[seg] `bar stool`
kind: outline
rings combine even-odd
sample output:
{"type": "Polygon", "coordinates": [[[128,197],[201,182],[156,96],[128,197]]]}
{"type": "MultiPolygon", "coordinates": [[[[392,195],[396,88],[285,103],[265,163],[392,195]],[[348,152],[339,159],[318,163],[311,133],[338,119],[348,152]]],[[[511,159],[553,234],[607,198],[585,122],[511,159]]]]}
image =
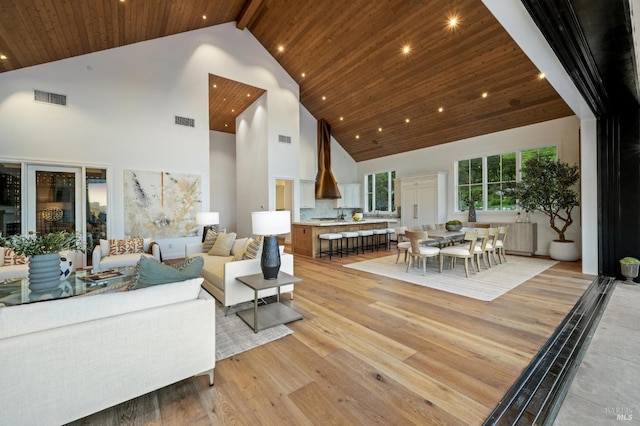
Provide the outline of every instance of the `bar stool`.
{"type": "Polygon", "coordinates": [[[369,250],[373,251],[373,230],[359,230],[361,231],[357,231],[360,238],[360,248],[363,254],[365,251],[365,249],[369,249],[369,250]],[[365,244],[365,238],[367,242],[365,244]]]}
{"type": "Polygon", "coordinates": [[[386,247],[388,244],[388,233],[386,228],[384,229],[374,229],[373,232],[374,237],[373,237],[376,250],[377,252],[383,243],[381,240],[382,236],[384,236],[384,246],[386,247]]]}
{"type": "Polygon", "coordinates": [[[344,251],[348,257],[350,251],[351,252],[356,254],[358,254],[358,245],[357,245],[359,234],[355,231],[346,231],[341,233],[342,237],[346,242],[346,248],[344,251]],[[350,239],[352,241],[353,247],[349,248],[349,244],[350,239]]]}
{"type": "Polygon", "coordinates": [[[340,257],[342,257],[342,234],[336,233],[326,233],[319,235],[320,249],[320,253],[319,257],[321,257],[323,253],[328,254],[331,260],[333,254],[340,254],[340,257]],[[322,251],[322,240],[329,240],[329,251],[322,251]],[[335,251],[333,247],[333,242],[337,240],[340,242],[340,248],[336,247],[335,251]]]}
{"type": "Polygon", "coordinates": [[[391,243],[395,241],[396,245],[398,242],[398,237],[396,233],[395,228],[387,228],[386,230],[388,235],[387,236],[387,240],[388,244],[387,246],[387,250],[390,250],[391,247],[391,243]]]}

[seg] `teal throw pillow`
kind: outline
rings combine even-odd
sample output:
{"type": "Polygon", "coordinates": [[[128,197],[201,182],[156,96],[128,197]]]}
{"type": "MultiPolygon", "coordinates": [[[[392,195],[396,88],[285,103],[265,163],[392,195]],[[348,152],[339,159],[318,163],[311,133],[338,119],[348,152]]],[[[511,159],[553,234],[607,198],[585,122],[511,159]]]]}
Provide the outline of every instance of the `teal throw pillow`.
{"type": "Polygon", "coordinates": [[[132,289],[138,289],[160,284],[164,284],[182,281],[199,277],[204,264],[204,259],[201,257],[194,257],[175,265],[168,265],[161,263],[154,259],[145,256],[140,259],[137,265],[132,285],[132,289]]]}

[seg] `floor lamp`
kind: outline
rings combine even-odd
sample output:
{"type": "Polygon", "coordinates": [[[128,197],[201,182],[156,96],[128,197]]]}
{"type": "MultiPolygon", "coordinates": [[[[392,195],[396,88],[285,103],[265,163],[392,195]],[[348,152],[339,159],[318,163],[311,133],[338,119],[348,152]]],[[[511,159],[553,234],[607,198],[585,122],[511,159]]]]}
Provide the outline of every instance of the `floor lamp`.
{"type": "Polygon", "coordinates": [[[205,242],[206,234],[208,230],[213,228],[213,225],[219,224],[219,212],[196,212],[196,223],[203,226],[202,242],[205,242]]]}
{"type": "Polygon", "coordinates": [[[252,234],[264,236],[263,248],[262,252],[261,263],[264,279],[269,280],[276,279],[281,265],[280,254],[278,243],[278,235],[290,233],[291,229],[290,211],[261,211],[252,213],[252,234]]]}

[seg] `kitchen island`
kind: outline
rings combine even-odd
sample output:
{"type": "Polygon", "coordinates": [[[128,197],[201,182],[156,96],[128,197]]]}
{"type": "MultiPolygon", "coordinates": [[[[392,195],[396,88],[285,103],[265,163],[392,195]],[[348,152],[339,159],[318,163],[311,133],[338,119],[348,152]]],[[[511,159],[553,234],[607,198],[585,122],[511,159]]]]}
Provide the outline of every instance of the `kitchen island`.
{"type": "Polygon", "coordinates": [[[350,219],[344,220],[310,220],[292,223],[291,243],[293,253],[313,257],[319,256],[320,247],[318,235],[325,233],[338,233],[350,231],[355,231],[375,229],[384,229],[395,225],[396,219],[390,219],[366,218],[359,221],[354,221],[350,219]]]}

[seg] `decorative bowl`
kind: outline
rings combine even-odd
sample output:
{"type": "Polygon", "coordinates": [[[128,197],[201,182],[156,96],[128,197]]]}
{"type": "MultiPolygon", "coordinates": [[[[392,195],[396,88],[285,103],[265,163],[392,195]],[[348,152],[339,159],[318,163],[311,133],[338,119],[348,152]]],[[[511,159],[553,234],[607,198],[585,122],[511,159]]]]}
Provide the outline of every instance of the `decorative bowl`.
{"type": "Polygon", "coordinates": [[[445,226],[448,231],[460,231],[462,228],[462,224],[453,224],[451,225],[447,224],[445,226]]]}

